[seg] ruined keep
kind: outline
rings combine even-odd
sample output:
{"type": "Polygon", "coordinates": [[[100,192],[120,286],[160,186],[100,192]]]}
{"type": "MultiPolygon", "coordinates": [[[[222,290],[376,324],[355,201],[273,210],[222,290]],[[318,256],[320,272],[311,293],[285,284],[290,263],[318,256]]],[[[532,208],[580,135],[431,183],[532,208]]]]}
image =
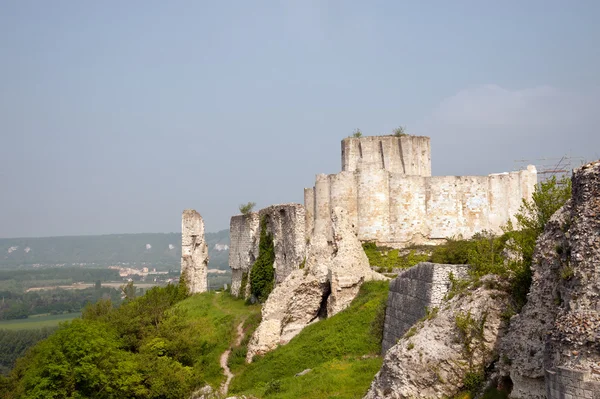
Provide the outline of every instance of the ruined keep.
{"type": "Polygon", "coordinates": [[[199,293],[207,291],[207,267],[209,259],[208,254],[208,248],[205,240],[204,223],[200,214],[196,211],[192,209],[185,209],[182,215],[182,246],[181,269],[181,275],[185,277],[186,284],[191,294],[199,293]]]}
{"type": "Polygon", "coordinates": [[[342,171],[336,175],[317,174],[315,186],[304,190],[304,206],[297,204],[274,205],[257,212],[232,217],[230,227],[230,265],[232,269],[232,294],[248,298],[249,294],[248,277],[252,266],[258,255],[260,220],[266,215],[268,231],[273,234],[276,256],[274,267],[277,285],[303,262],[307,245],[316,231],[323,232],[328,242],[333,242],[331,213],[334,208],[340,207],[346,210],[355,233],[360,241],[374,241],[379,245],[402,248],[410,244],[437,244],[449,237],[458,236],[468,238],[484,230],[499,234],[503,225],[513,219],[524,199],[529,199],[534,191],[538,173],[533,165],[525,170],[481,176],[431,176],[431,150],[429,137],[404,135],[406,136],[378,136],[343,139],[341,143],[342,171]]]}
{"type": "Polygon", "coordinates": [[[316,176],[315,186],[304,190],[304,200],[306,211],[307,236],[321,224],[330,225],[329,214],[334,207],[339,206],[347,210],[360,241],[374,241],[378,244],[401,248],[409,244],[436,244],[451,236],[469,237],[484,230],[501,234],[501,226],[514,217],[524,199],[530,199],[538,179],[536,169],[531,165],[525,170],[481,176],[431,176],[431,153],[429,136],[378,136],[343,139],[341,145],[342,172],[330,175],[320,174],[316,176]]]}

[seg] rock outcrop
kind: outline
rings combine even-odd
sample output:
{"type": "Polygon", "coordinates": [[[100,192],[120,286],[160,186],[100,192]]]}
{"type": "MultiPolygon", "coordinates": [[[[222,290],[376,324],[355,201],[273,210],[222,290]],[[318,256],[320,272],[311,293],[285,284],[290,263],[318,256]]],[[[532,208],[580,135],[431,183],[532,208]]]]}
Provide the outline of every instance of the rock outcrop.
{"type": "Polygon", "coordinates": [[[266,225],[266,231],[273,236],[275,259],[273,265],[275,272],[275,285],[281,284],[292,271],[296,270],[304,260],[306,249],[306,234],[305,230],[306,220],[304,206],[297,204],[281,204],[270,206],[259,211],[246,214],[233,216],[230,222],[230,236],[231,240],[229,264],[232,269],[232,294],[239,297],[248,298],[250,294],[249,276],[253,264],[258,256],[260,233],[260,224],[263,220],[266,225]]]}
{"type": "Polygon", "coordinates": [[[512,318],[510,329],[502,346],[503,358],[509,359],[506,366],[514,385],[511,397],[518,398],[595,398],[600,396],[600,160],[583,166],[574,171],[572,179],[572,199],[552,217],[536,244],[533,262],[533,280],[527,303],[520,314],[512,318]]]}
{"type": "Polygon", "coordinates": [[[247,361],[251,361],[254,356],[263,354],[274,349],[279,345],[287,343],[307,325],[319,319],[334,315],[347,307],[357,294],[361,284],[365,281],[385,278],[371,270],[366,256],[347,217],[346,210],[336,207],[332,212],[333,242],[329,244],[323,231],[316,231],[309,245],[304,268],[293,271],[283,282],[276,286],[269,296],[262,309],[262,321],[252,337],[248,347],[247,361]]]}
{"type": "Polygon", "coordinates": [[[468,295],[455,297],[444,304],[439,311],[412,327],[385,355],[383,366],[376,376],[365,398],[369,399],[382,398],[441,398],[452,397],[463,388],[465,379],[469,373],[482,375],[483,371],[497,356],[496,348],[503,333],[506,329],[506,323],[501,316],[508,303],[508,297],[505,291],[491,288],[499,284],[495,277],[487,276],[482,279],[483,284],[468,295]]]}
{"type": "Polygon", "coordinates": [[[208,248],[205,241],[204,223],[200,214],[196,211],[192,209],[185,209],[182,215],[182,246],[181,273],[184,277],[190,293],[193,294],[207,291],[207,267],[209,259],[208,254],[208,248]]]}

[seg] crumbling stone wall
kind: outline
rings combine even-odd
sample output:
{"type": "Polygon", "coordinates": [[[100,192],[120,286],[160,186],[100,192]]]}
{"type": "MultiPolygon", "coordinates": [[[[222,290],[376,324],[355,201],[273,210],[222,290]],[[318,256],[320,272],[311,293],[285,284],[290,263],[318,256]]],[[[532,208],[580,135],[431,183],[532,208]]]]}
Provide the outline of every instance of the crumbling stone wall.
{"type": "Polygon", "coordinates": [[[181,273],[185,278],[190,293],[193,294],[207,291],[207,267],[209,259],[208,254],[208,248],[205,241],[204,223],[200,214],[196,211],[192,209],[185,209],[182,215],[182,246],[181,273]]]}
{"type": "Polygon", "coordinates": [[[411,243],[422,244],[436,244],[448,237],[462,235],[465,239],[484,230],[500,234],[502,226],[509,220],[513,221],[523,199],[529,199],[533,193],[537,179],[537,173],[534,166],[529,166],[527,170],[484,176],[431,176],[429,138],[412,136],[394,137],[393,136],[348,138],[342,141],[342,172],[330,175],[317,175],[313,195],[304,198],[308,215],[315,215],[313,224],[316,228],[321,224],[331,224],[329,214],[333,208],[338,206],[347,209],[360,241],[375,241],[379,244],[401,248],[411,243]]]}
{"type": "Polygon", "coordinates": [[[230,221],[230,241],[229,264],[232,270],[232,276],[231,293],[235,296],[247,297],[249,294],[249,285],[244,283],[243,292],[239,292],[242,288],[242,282],[248,280],[249,269],[258,256],[258,248],[260,232],[259,226],[260,222],[260,218],[258,212],[251,212],[244,215],[237,215],[232,217],[230,221]]]}
{"type": "Polygon", "coordinates": [[[600,381],[595,381],[591,380],[589,372],[583,372],[578,370],[561,367],[559,367],[552,371],[547,369],[545,376],[546,382],[546,399],[563,399],[567,398],[574,399],[600,399],[600,381]]]}
{"type": "Polygon", "coordinates": [[[426,308],[432,309],[439,306],[450,287],[449,276],[451,272],[456,278],[465,278],[468,265],[456,265],[438,264],[427,262],[422,262],[401,273],[391,282],[388,296],[383,335],[382,354],[386,353],[416,322],[426,315],[426,308]]]}
{"type": "Polygon", "coordinates": [[[232,286],[231,291],[233,295],[247,298],[250,293],[250,275],[252,266],[258,256],[260,232],[260,224],[263,219],[266,224],[266,229],[273,237],[275,256],[274,264],[276,285],[281,283],[293,270],[297,269],[304,260],[307,237],[306,232],[306,213],[304,207],[300,204],[281,204],[267,207],[257,212],[252,212],[246,215],[237,215],[232,217],[230,223],[230,255],[229,262],[232,269],[232,286]]]}

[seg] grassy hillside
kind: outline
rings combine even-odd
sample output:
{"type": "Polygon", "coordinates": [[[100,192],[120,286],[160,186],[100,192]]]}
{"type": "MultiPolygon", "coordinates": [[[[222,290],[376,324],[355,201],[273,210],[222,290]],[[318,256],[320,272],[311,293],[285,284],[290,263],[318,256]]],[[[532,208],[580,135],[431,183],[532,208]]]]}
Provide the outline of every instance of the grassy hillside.
{"type": "Polygon", "coordinates": [[[297,398],[302,397],[320,398],[325,397],[355,398],[363,395],[382,363],[379,356],[384,302],[387,295],[387,282],[372,282],[364,285],[359,296],[347,310],[329,319],[311,325],[289,343],[249,365],[244,364],[245,347],[260,318],[259,305],[249,305],[225,292],[210,292],[184,298],[180,288],[173,286],[152,289],[143,296],[114,309],[103,301],[83,311],[83,318],[62,324],[54,334],[37,345],[20,360],[8,378],[0,378],[0,397],[12,398],[59,397],[84,397],[187,398],[195,390],[209,383],[216,390],[225,380],[219,362],[220,356],[235,343],[237,328],[241,323],[244,338],[240,346],[234,348],[229,363],[232,370],[238,377],[234,378],[230,391],[249,393],[259,397],[297,398]],[[293,375],[307,368],[313,370],[300,378],[293,375]]]}
{"type": "MultiPolygon", "coordinates": [[[[0,239],[0,268],[9,269],[59,265],[68,266],[74,265],[81,266],[102,266],[115,265],[146,266],[163,270],[178,269],[180,265],[181,251],[181,233],[149,233],[147,234],[120,234],[89,236],[77,236],[26,238],[14,238],[0,239]]],[[[219,232],[206,234],[206,240],[209,248],[210,268],[228,269],[228,250],[215,250],[215,244],[229,245],[229,233],[227,229],[219,232]]]]}
{"type": "Polygon", "coordinates": [[[335,316],[309,326],[290,342],[239,370],[239,375],[233,379],[230,394],[242,394],[273,398],[360,398],[364,396],[374,376],[381,367],[382,361],[380,355],[385,300],[387,299],[388,282],[370,282],[363,285],[359,295],[353,302],[349,308],[335,316]],[[297,377],[294,375],[306,369],[312,369],[305,375],[297,377]]]}

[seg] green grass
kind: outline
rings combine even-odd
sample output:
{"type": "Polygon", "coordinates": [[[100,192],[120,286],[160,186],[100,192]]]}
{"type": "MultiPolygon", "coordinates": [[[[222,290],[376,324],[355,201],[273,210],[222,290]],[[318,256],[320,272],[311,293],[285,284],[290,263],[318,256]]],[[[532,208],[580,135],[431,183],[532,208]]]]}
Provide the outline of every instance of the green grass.
{"type": "Polygon", "coordinates": [[[255,358],[253,363],[244,367],[233,380],[230,389],[230,395],[243,394],[264,397],[268,387],[279,389],[270,389],[269,398],[296,398],[300,397],[321,398],[327,397],[346,398],[361,398],[366,392],[374,376],[381,367],[382,360],[379,355],[381,348],[381,329],[376,325],[381,309],[387,298],[388,282],[367,282],[361,288],[360,293],[348,309],[333,317],[308,326],[288,344],[280,347],[262,357],[255,358]],[[298,377],[293,376],[307,368],[313,369],[308,374],[298,377]]]}
{"type": "Polygon", "coordinates": [[[197,359],[201,358],[200,362],[196,363],[196,367],[203,379],[214,388],[218,388],[224,377],[220,366],[219,359],[222,353],[230,347],[235,340],[237,334],[236,330],[239,323],[260,314],[260,307],[256,305],[246,305],[244,300],[235,298],[227,293],[208,292],[189,297],[175,306],[178,308],[184,310],[186,331],[182,334],[194,341],[192,345],[197,359]]]}
{"type": "Polygon", "coordinates": [[[81,316],[81,313],[72,313],[55,315],[31,316],[26,319],[9,320],[5,321],[0,321],[0,329],[15,330],[37,329],[45,327],[52,327],[57,325],[62,322],[68,321],[81,316]]]}

